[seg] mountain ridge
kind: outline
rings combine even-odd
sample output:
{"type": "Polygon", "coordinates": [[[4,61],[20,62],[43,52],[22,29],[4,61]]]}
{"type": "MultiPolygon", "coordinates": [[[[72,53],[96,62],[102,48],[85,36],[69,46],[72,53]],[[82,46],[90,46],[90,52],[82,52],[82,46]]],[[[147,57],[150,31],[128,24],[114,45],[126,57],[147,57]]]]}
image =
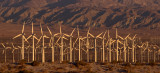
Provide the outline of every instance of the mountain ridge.
{"type": "Polygon", "coordinates": [[[35,23],[40,23],[50,25],[56,24],[62,20],[64,25],[69,25],[74,27],[78,25],[82,27],[91,27],[89,26],[96,27],[101,27],[103,26],[113,28],[117,28],[115,27],[122,28],[126,28],[137,29],[145,27],[152,29],[156,29],[160,27],[160,10],[159,5],[160,7],[160,1],[158,0],[140,0],[142,1],[136,0],[88,0],[0,0],[0,22],[7,23],[23,23],[24,21],[29,24],[33,21],[35,23]]]}

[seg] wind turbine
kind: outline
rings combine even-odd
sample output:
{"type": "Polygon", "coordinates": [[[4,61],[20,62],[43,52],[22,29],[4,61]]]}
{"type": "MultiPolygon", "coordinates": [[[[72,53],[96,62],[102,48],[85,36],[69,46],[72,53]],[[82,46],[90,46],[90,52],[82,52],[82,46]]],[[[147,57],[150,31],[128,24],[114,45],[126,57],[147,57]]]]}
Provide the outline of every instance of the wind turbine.
{"type": "Polygon", "coordinates": [[[100,37],[102,40],[102,51],[103,49],[102,54],[103,54],[102,58],[102,62],[105,62],[105,43],[106,37],[105,39],[106,31],[103,36],[104,37],[100,37]]]}
{"type": "Polygon", "coordinates": [[[26,41],[28,42],[26,38],[25,37],[24,29],[25,25],[25,22],[24,22],[22,30],[22,32],[23,33],[19,34],[12,39],[14,39],[21,36],[22,37],[22,41],[21,54],[21,59],[24,59],[24,42],[26,41]],[[24,41],[24,40],[25,40],[25,41],[24,41]]]}
{"type": "Polygon", "coordinates": [[[89,62],[89,33],[90,29],[89,27],[87,34],[87,38],[86,36],[87,40],[86,44],[87,50],[87,52],[86,50],[87,54],[87,62],[89,62]]]}
{"type": "Polygon", "coordinates": [[[97,62],[97,49],[96,42],[97,38],[100,38],[103,39],[99,36],[101,36],[103,32],[98,35],[96,36],[93,36],[90,32],[89,35],[94,38],[95,42],[95,62],[97,62]]]}
{"type": "Polygon", "coordinates": [[[50,45],[52,49],[52,62],[54,62],[54,49],[55,51],[54,47],[55,49],[54,37],[59,34],[54,34],[53,36],[53,34],[47,25],[47,28],[51,36],[49,37],[51,38],[50,41],[50,45]]]}
{"type": "Polygon", "coordinates": [[[111,39],[113,38],[110,37],[109,30],[108,31],[108,42],[109,54],[108,52],[109,56],[108,54],[109,58],[109,62],[111,62],[112,58],[111,54],[112,48],[112,43],[114,43],[116,41],[111,39]]]}
{"type": "Polygon", "coordinates": [[[72,44],[73,46],[72,40],[73,36],[72,36],[75,30],[74,28],[70,35],[64,34],[65,35],[69,37],[70,37],[70,62],[72,62],[72,53],[73,49],[72,46],[73,48],[72,44]]]}
{"type": "Polygon", "coordinates": [[[48,37],[43,33],[43,30],[40,22],[41,34],[41,36],[38,41],[38,44],[42,38],[42,63],[46,62],[45,61],[45,49],[43,48],[45,48],[44,44],[45,44],[44,40],[45,42],[45,38],[50,38],[48,37]]]}
{"type": "Polygon", "coordinates": [[[134,64],[135,60],[135,42],[134,44],[136,35],[132,38],[129,37],[130,40],[132,40],[132,61],[134,64]]]}
{"type": "Polygon", "coordinates": [[[63,43],[63,39],[69,40],[63,36],[65,35],[63,34],[61,28],[61,24],[60,26],[60,33],[58,33],[56,34],[60,36],[59,37],[56,43],[58,43],[58,42],[61,38],[61,44],[59,45],[60,47],[60,63],[64,62],[63,61],[63,54],[64,56],[63,51],[63,45],[64,47],[63,43]]]}
{"type": "Polygon", "coordinates": [[[35,61],[35,40],[34,39],[38,39],[37,40],[39,39],[35,36],[34,32],[33,23],[32,21],[32,35],[31,35],[26,39],[28,39],[32,37],[32,41],[33,40],[32,43],[32,61],[35,61]]]}
{"type": "Polygon", "coordinates": [[[79,33],[79,29],[77,25],[78,36],[79,44],[79,61],[81,61],[81,42],[82,38],[79,33]]]}
{"type": "Polygon", "coordinates": [[[12,42],[12,47],[13,47],[12,51],[13,57],[13,63],[15,63],[15,58],[14,51],[18,49],[18,48],[15,47],[13,43],[12,42]]]}
{"type": "Polygon", "coordinates": [[[2,42],[1,44],[4,48],[3,52],[1,53],[5,55],[4,59],[5,57],[5,64],[6,62],[6,51],[7,49],[11,49],[11,47],[6,47],[2,42]]]}

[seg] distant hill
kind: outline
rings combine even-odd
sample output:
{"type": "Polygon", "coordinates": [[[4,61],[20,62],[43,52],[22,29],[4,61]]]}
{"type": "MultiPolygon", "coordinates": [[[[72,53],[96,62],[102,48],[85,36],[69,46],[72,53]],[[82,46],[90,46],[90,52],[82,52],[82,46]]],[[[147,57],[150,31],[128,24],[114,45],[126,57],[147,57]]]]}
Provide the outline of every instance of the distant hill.
{"type": "Polygon", "coordinates": [[[160,28],[160,0],[0,0],[0,22],[7,23],[20,23],[24,22],[31,23],[32,21],[36,23],[40,23],[51,25],[57,24],[59,21],[63,21],[63,25],[68,25],[74,27],[78,25],[83,28],[84,27],[90,27],[88,26],[97,27],[108,27],[113,28],[117,27],[122,28],[126,28],[137,29],[145,27],[147,28],[154,29],[160,28]]]}

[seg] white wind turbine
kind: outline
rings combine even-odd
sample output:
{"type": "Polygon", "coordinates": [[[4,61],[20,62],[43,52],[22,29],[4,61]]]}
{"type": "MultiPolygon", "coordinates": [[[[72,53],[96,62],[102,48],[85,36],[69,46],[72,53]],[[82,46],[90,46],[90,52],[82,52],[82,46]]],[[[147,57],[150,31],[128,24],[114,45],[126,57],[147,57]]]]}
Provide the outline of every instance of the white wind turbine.
{"type": "Polygon", "coordinates": [[[34,32],[33,21],[32,23],[32,35],[30,35],[27,39],[31,38],[32,36],[32,61],[35,61],[35,40],[33,39],[37,39],[37,40],[39,39],[35,36],[34,32]]]}
{"type": "Polygon", "coordinates": [[[77,25],[78,37],[77,39],[79,40],[79,61],[81,61],[81,40],[83,40],[82,36],[80,36],[79,31],[79,29],[77,25]]]}
{"type": "Polygon", "coordinates": [[[102,38],[99,36],[101,36],[103,32],[98,35],[96,36],[93,36],[90,32],[89,35],[94,38],[95,44],[94,42],[95,46],[94,44],[95,48],[94,46],[95,50],[95,62],[97,62],[97,49],[96,42],[97,44],[96,40],[97,42],[97,38],[102,38]]]}
{"type": "MultiPolygon", "coordinates": [[[[87,40],[86,44],[87,52],[86,50],[87,56],[87,62],[89,62],[89,33],[90,29],[89,27],[87,34],[87,38],[86,36],[87,40]]],[[[84,36],[84,38],[85,38],[85,37],[84,36]]]]}
{"type": "Polygon", "coordinates": [[[72,49],[73,45],[72,47],[73,43],[72,42],[73,34],[75,30],[74,28],[70,35],[64,34],[65,35],[69,37],[70,39],[70,62],[72,62],[72,55],[73,47],[72,49]]]}
{"type": "Polygon", "coordinates": [[[102,39],[102,62],[105,62],[105,43],[106,37],[105,39],[106,31],[103,36],[104,37],[98,37],[102,39]]]}
{"type": "Polygon", "coordinates": [[[112,44],[116,41],[111,39],[113,38],[110,37],[109,30],[108,31],[108,42],[109,54],[108,52],[109,56],[108,54],[109,58],[109,62],[111,62],[112,58],[111,54],[112,48],[112,44]]]}
{"type": "Polygon", "coordinates": [[[19,49],[15,47],[13,43],[12,42],[12,47],[13,47],[12,51],[13,57],[12,56],[13,62],[14,64],[15,62],[15,58],[14,51],[19,49]]]}
{"type": "Polygon", "coordinates": [[[45,46],[44,44],[45,44],[44,40],[45,42],[45,38],[50,38],[48,37],[43,33],[43,30],[40,22],[41,34],[41,36],[38,41],[37,43],[39,43],[42,38],[42,63],[46,62],[45,61],[45,48],[44,50],[45,46]]]}
{"type": "Polygon", "coordinates": [[[55,51],[54,47],[55,49],[54,37],[59,34],[54,34],[53,36],[53,34],[47,25],[47,28],[51,36],[50,37],[50,44],[49,45],[51,46],[52,50],[52,62],[54,62],[54,49],[55,51]]]}
{"type": "Polygon", "coordinates": [[[21,36],[22,37],[22,41],[21,54],[21,59],[24,59],[24,42],[26,41],[28,42],[24,35],[25,35],[24,31],[25,23],[26,22],[24,22],[22,30],[22,33],[18,35],[13,38],[14,39],[21,36]],[[25,41],[24,41],[24,40],[25,40],[25,41]]]}
{"type": "Polygon", "coordinates": [[[6,51],[7,49],[11,49],[11,47],[6,47],[2,42],[1,44],[4,48],[4,49],[2,53],[3,54],[5,55],[4,59],[5,57],[5,64],[6,62],[6,57],[7,59],[6,54],[7,52],[6,51]]]}
{"type": "Polygon", "coordinates": [[[64,62],[63,61],[63,54],[64,56],[63,51],[64,50],[63,47],[64,47],[63,43],[63,39],[69,40],[63,36],[65,35],[63,34],[61,28],[61,24],[60,26],[60,33],[56,33],[59,34],[59,37],[56,43],[58,43],[58,42],[61,38],[61,44],[59,45],[60,47],[60,63],[64,62]]]}
{"type": "Polygon", "coordinates": [[[132,40],[132,62],[135,62],[135,40],[136,34],[133,38],[129,37],[130,40],[132,40]]]}
{"type": "Polygon", "coordinates": [[[118,44],[119,43],[123,45],[123,50],[124,58],[124,62],[126,62],[126,47],[128,43],[127,44],[127,39],[128,39],[130,34],[129,34],[124,38],[120,37],[122,36],[117,35],[117,39],[119,37],[122,41],[123,39],[123,43],[118,40],[118,44]]]}

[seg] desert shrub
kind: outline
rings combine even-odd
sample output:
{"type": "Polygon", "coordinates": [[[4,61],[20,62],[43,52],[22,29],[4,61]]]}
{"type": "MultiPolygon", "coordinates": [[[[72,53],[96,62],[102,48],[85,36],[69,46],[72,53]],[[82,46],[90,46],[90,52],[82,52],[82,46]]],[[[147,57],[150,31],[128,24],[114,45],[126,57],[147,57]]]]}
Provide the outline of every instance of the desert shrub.
{"type": "Polygon", "coordinates": [[[76,71],[68,71],[70,72],[66,72],[69,73],[80,73],[76,71]]]}
{"type": "Polygon", "coordinates": [[[137,62],[136,61],[135,66],[141,66],[145,64],[143,63],[137,62]]]}
{"type": "Polygon", "coordinates": [[[62,64],[68,64],[70,62],[68,61],[62,61],[62,64]]]}
{"type": "Polygon", "coordinates": [[[122,64],[122,66],[130,67],[131,65],[131,63],[126,63],[122,64]]]}
{"type": "Polygon", "coordinates": [[[27,63],[27,61],[23,59],[24,60],[20,60],[18,63],[19,65],[23,65],[27,63]]]}
{"type": "Polygon", "coordinates": [[[117,61],[112,61],[111,63],[113,64],[117,64],[119,62],[117,61]]]}
{"type": "Polygon", "coordinates": [[[154,62],[150,62],[149,64],[148,62],[148,65],[153,66],[158,65],[154,62]]]}
{"type": "Polygon", "coordinates": [[[107,67],[109,71],[113,71],[113,66],[110,65],[107,67]]]}
{"type": "Polygon", "coordinates": [[[109,65],[111,63],[107,62],[101,62],[98,64],[103,65],[109,65]]]}
{"type": "Polygon", "coordinates": [[[40,64],[40,62],[34,61],[30,64],[33,66],[39,66],[40,64]]]}
{"type": "Polygon", "coordinates": [[[26,70],[22,70],[17,73],[34,73],[31,71],[26,70]]]}
{"type": "Polygon", "coordinates": [[[73,64],[77,67],[82,66],[86,66],[88,64],[86,62],[82,61],[78,61],[74,63],[73,64]]]}

